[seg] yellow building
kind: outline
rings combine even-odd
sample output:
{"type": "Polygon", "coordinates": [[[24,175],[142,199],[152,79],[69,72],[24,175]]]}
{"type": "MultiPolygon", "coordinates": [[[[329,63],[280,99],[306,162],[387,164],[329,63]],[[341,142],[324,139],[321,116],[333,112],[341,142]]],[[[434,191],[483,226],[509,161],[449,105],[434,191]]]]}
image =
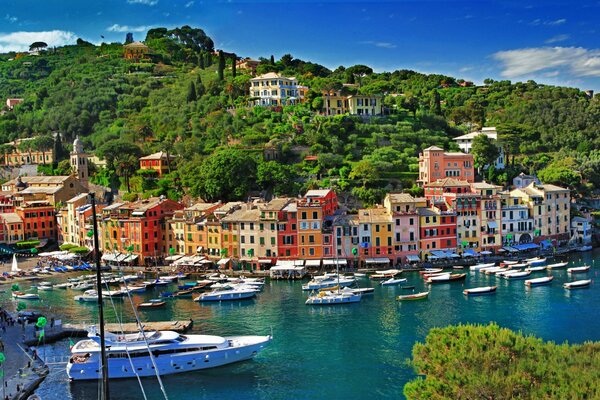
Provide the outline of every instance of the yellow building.
{"type": "Polygon", "coordinates": [[[88,193],[83,193],[76,196],[66,202],[66,206],[61,210],[62,218],[60,229],[62,232],[62,241],[65,243],[75,244],[79,246],[81,235],[78,208],[87,204],[88,202],[88,193]]]}
{"type": "Polygon", "coordinates": [[[322,91],[323,103],[323,110],[326,115],[339,115],[344,114],[348,112],[348,98],[339,91],[330,90],[332,91],[322,91]]]}
{"type": "Polygon", "coordinates": [[[124,57],[125,59],[138,61],[147,58],[149,53],[149,48],[144,44],[138,41],[123,45],[124,51],[124,57]]]}
{"type": "Polygon", "coordinates": [[[361,243],[360,256],[367,266],[388,265],[393,259],[393,248],[394,232],[392,222],[392,216],[385,207],[379,207],[378,208],[360,209],[358,213],[359,231],[359,239],[361,243]]]}
{"type": "Polygon", "coordinates": [[[285,77],[275,72],[271,72],[255,77],[250,80],[250,97],[254,98],[253,104],[263,106],[276,106],[289,105],[303,102],[309,88],[299,85],[296,77],[285,77]]]}
{"type": "Polygon", "coordinates": [[[481,196],[480,203],[481,229],[481,251],[496,251],[502,247],[502,234],[501,230],[502,220],[502,203],[500,193],[503,187],[483,182],[471,183],[472,190],[481,196]]]}
{"type": "Polygon", "coordinates": [[[0,166],[8,166],[12,167],[19,166],[26,164],[52,164],[54,161],[54,153],[52,148],[45,151],[35,150],[20,150],[19,145],[25,141],[31,140],[34,138],[25,138],[23,139],[18,139],[12,142],[3,145],[4,150],[0,157],[0,166]]]}
{"type": "Polygon", "coordinates": [[[167,247],[170,255],[172,251],[176,254],[187,254],[187,246],[185,234],[186,232],[186,222],[184,210],[176,210],[172,217],[166,221],[167,231],[167,247]]]}
{"type": "Polygon", "coordinates": [[[349,113],[355,115],[383,115],[383,97],[379,95],[352,95],[347,97],[347,108],[349,113]]]}

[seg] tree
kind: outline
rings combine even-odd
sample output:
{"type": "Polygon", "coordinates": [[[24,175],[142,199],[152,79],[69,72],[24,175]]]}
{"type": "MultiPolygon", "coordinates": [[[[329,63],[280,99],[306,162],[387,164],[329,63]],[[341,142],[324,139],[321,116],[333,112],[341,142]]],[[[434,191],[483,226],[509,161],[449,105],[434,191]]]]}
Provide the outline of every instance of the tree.
{"type": "Polygon", "coordinates": [[[519,147],[523,136],[524,128],[522,125],[511,123],[504,124],[497,125],[498,139],[499,144],[503,146],[504,152],[506,156],[507,165],[512,154],[512,159],[510,164],[514,166],[514,162],[515,154],[519,152],[519,147]]]}
{"type": "Polygon", "coordinates": [[[202,97],[206,92],[206,90],[203,83],[202,82],[200,75],[197,76],[196,85],[196,95],[198,99],[202,97]]]}
{"type": "Polygon", "coordinates": [[[126,34],[125,43],[126,44],[132,43],[134,40],[133,35],[134,34],[130,32],[126,34]]]}
{"type": "Polygon", "coordinates": [[[200,164],[192,163],[184,168],[184,184],[188,187],[191,195],[200,197],[204,200],[210,202],[221,200],[228,201],[244,199],[251,186],[256,174],[256,162],[246,151],[233,148],[226,148],[217,151],[210,155],[200,164]]]}
{"type": "Polygon", "coordinates": [[[299,188],[294,180],[295,175],[291,166],[285,165],[275,161],[264,162],[264,161],[258,164],[256,176],[256,183],[269,194],[271,193],[277,196],[286,195],[294,195],[298,193],[299,188]]]}
{"type": "Polygon", "coordinates": [[[376,167],[372,161],[366,160],[362,160],[355,164],[352,168],[350,175],[349,174],[350,179],[354,179],[359,181],[362,183],[362,187],[365,188],[372,185],[379,179],[380,175],[380,171],[376,167]]]}
{"type": "Polygon", "coordinates": [[[547,167],[539,171],[538,174],[539,179],[544,183],[554,184],[563,186],[574,187],[579,184],[581,180],[581,176],[579,172],[565,165],[561,165],[556,163],[552,163],[547,167]]]}
{"type": "Polygon", "coordinates": [[[186,101],[189,103],[197,100],[197,95],[196,88],[193,82],[190,82],[188,86],[187,96],[186,97],[186,101]]]}
{"type": "Polygon", "coordinates": [[[351,75],[355,78],[358,78],[359,86],[361,86],[362,80],[362,78],[373,73],[373,69],[365,65],[355,65],[346,69],[346,72],[351,75]]]}
{"type": "Polygon", "coordinates": [[[548,343],[532,336],[526,336],[491,324],[487,326],[464,325],[430,329],[424,343],[417,343],[413,348],[413,364],[417,374],[426,376],[417,378],[405,385],[404,394],[407,399],[591,399],[600,398],[600,387],[597,383],[598,375],[598,355],[600,351],[600,343],[588,342],[578,345],[548,343]]]}
{"type": "Polygon", "coordinates": [[[130,154],[124,154],[120,153],[122,154],[118,154],[114,161],[115,167],[115,171],[117,175],[123,178],[128,192],[131,192],[130,181],[131,176],[133,175],[138,168],[139,164],[138,158],[130,154]]]}
{"type": "Polygon", "coordinates": [[[236,68],[237,58],[235,54],[232,54],[231,58],[232,70],[232,77],[235,78],[236,76],[236,68]]]}
{"type": "Polygon", "coordinates": [[[118,155],[130,155],[136,158],[139,158],[141,154],[140,148],[136,145],[126,140],[118,139],[120,140],[112,140],[107,142],[99,147],[96,152],[99,157],[104,158],[107,162],[107,168],[114,170],[116,166],[115,160],[118,155]]]}
{"type": "Polygon", "coordinates": [[[223,81],[224,79],[225,59],[224,54],[222,50],[219,50],[219,56],[218,73],[218,77],[220,81],[223,81]]]}
{"type": "Polygon", "coordinates": [[[198,65],[200,69],[204,70],[205,68],[205,57],[203,53],[199,53],[197,57],[198,59],[198,65]]]}
{"type": "Polygon", "coordinates": [[[271,55],[270,58],[270,64],[274,66],[275,64],[275,60],[273,55],[271,55]]]}
{"type": "Polygon", "coordinates": [[[442,115],[441,104],[441,100],[439,92],[435,89],[432,92],[432,94],[430,106],[431,112],[432,112],[437,115],[442,115]]]}
{"type": "Polygon", "coordinates": [[[32,43],[29,47],[29,51],[39,51],[44,49],[48,47],[48,45],[44,42],[43,42],[40,41],[32,43]]]}
{"type": "Polygon", "coordinates": [[[474,157],[475,165],[478,169],[479,174],[486,166],[488,167],[494,164],[500,153],[498,147],[494,143],[487,135],[481,134],[474,138],[472,146],[471,151],[474,157]]]}

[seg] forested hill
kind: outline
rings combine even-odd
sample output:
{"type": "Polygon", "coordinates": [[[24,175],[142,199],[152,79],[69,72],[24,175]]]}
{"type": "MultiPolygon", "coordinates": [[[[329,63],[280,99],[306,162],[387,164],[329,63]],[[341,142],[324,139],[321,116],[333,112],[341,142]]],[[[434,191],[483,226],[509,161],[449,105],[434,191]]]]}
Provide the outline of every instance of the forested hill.
{"type": "MultiPolygon", "coordinates": [[[[379,73],[364,65],[338,67],[334,72],[316,63],[295,59],[288,53],[277,60],[268,54],[261,58],[257,73],[274,71],[298,78],[301,84],[311,87],[306,104],[275,109],[248,106],[250,74],[230,68],[235,54],[215,52],[213,42],[202,30],[185,26],[171,30],[160,28],[150,30],[144,42],[151,48],[150,58],[140,63],[123,59],[123,44],[115,43],[96,46],[79,39],[77,45],[42,50],[38,55],[0,54],[0,98],[19,97],[26,101],[0,116],[0,144],[22,137],[43,136],[59,132],[66,148],[77,135],[81,137],[87,150],[107,160],[109,169],[97,173],[96,181],[119,186],[132,192],[180,197],[186,190],[207,200],[244,198],[249,192],[296,195],[307,187],[330,186],[352,193],[365,203],[378,202],[385,190],[411,187],[416,176],[418,152],[431,144],[453,149],[452,138],[478,126],[499,126],[501,140],[515,163],[505,171],[485,171],[488,178],[501,184],[520,171],[540,170],[544,180],[587,190],[600,183],[600,97],[590,98],[578,89],[540,85],[532,81],[521,83],[486,80],[484,87],[469,86],[461,80],[441,75],[427,75],[407,70],[379,73]],[[334,89],[352,93],[383,94],[389,115],[368,120],[347,116],[325,117],[317,115],[323,103],[320,91],[334,89]],[[162,150],[177,156],[173,162],[173,172],[158,180],[147,180],[136,168],[138,156],[162,150]],[[280,155],[277,161],[263,161],[265,147],[280,155]]],[[[48,140],[38,140],[39,145],[47,145],[48,140]]]]}

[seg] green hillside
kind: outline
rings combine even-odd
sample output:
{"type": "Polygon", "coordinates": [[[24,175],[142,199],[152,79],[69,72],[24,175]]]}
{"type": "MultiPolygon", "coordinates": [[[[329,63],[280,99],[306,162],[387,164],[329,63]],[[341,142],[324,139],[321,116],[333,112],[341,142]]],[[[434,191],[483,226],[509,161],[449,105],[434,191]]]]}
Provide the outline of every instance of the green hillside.
{"type": "Polygon", "coordinates": [[[79,135],[88,150],[107,160],[109,169],[98,172],[94,180],[146,195],[164,194],[177,199],[186,192],[209,200],[245,198],[248,192],[296,195],[309,187],[332,186],[352,193],[367,204],[379,201],[385,190],[411,188],[416,177],[418,152],[431,144],[453,149],[452,138],[478,126],[500,126],[500,138],[515,164],[504,171],[485,171],[486,177],[501,184],[520,171],[539,171],[543,180],[588,190],[599,184],[600,160],[600,98],[591,99],[577,89],[541,85],[534,82],[520,83],[486,81],[484,87],[460,87],[460,80],[440,75],[427,75],[405,70],[375,74],[368,66],[338,67],[335,71],[285,54],[279,61],[265,54],[257,73],[276,71],[294,77],[311,88],[306,104],[279,109],[247,107],[250,76],[231,69],[232,54],[214,55],[213,43],[202,30],[183,27],[168,31],[163,28],[150,30],[145,41],[152,53],[147,61],[137,63],[123,59],[123,45],[115,43],[96,46],[80,40],[77,45],[44,50],[37,56],[10,54],[0,55],[0,98],[21,97],[26,101],[0,116],[0,144],[22,137],[43,136],[59,131],[66,148],[79,135]],[[350,93],[383,94],[390,116],[367,119],[347,116],[325,117],[315,114],[322,104],[321,90],[338,89],[342,89],[350,93]],[[137,172],[137,156],[161,150],[177,155],[172,173],[160,179],[147,179],[149,174],[137,172]],[[276,161],[263,161],[263,149],[272,149],[281,157],[276,161]],[[305,155],[317,155],[317,160],[304,161],[305,155]]]}

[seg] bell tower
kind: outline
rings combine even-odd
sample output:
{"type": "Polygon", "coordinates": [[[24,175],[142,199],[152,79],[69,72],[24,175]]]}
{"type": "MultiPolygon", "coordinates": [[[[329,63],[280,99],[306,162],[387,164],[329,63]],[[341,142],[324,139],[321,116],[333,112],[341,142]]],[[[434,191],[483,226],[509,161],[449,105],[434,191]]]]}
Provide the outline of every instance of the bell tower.
{"type": "Polygon", "coordinates": [[[78,136],[77,136],[73,143],[73,150],[70,154],[70,163],[73,171],[77,176],[81,183],[84,187],[88,188],[89,171],[88,168],[88,156],[83,150],[83,145],[78,136]]]}

